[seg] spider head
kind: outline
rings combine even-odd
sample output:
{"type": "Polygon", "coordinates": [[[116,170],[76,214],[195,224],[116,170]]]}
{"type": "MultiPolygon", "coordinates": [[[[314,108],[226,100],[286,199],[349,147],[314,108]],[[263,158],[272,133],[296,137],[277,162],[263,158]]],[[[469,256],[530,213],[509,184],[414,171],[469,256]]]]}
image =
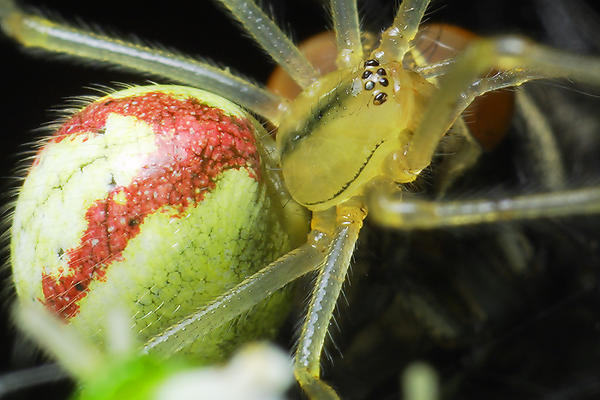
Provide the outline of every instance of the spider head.
{"type": "Polygon", "coordinates": [[[281,166],[287,187],[294,200],[314,211],[325,210],[353,197],[362,195],[367,184],[375,179],[384,178],[401,184],[415,180],[416,175],[408,172],[396,155],[408,146],[414,127],[432,90],[432,86],[419,75],[405,69],[398,62],[382,63],[375,59],[368,59],[357,68],[335,71],[322,77],[300,94],[291,104],[287,115],[282,119],[277,138],[281,166]]]}

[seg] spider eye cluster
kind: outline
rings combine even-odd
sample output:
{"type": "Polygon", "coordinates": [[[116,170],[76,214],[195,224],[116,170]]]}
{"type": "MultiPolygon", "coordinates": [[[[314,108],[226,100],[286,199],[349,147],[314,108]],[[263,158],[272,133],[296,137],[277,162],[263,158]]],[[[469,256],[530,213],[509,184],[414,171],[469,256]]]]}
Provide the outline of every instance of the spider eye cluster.
{"type": "Polygon", "coordinates": [[[378,86],[387,87],[389,86],[389,81],[387,77],[387,72],[385,68],[381,67],[379,62],[375,59],[369,59],[364,62],[364,70],[360,78],[364,81],[363,88],[368,91],[373,91],[373,105],[381,105],[386,101],[388,96],[386,92],[379,90],[378,86]]]}

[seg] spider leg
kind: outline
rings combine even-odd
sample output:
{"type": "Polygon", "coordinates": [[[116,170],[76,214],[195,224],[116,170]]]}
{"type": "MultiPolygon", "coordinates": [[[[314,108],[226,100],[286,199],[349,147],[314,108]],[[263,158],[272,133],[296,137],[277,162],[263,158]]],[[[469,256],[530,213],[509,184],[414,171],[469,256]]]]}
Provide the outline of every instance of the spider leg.
{"type": "Polygon", "coordinates": [[[404,229],[427,229],[451,226],[459,226],[471,224],[493,223],[501,221],[532,219],[546,217],[558,217],[583,214],[600,213],[600,187],[589,187],[585,188],[510,197],[497,200],[467,200],[442,202],[422,200],[411,200],[402,195],[391,195],[380,192],[373,193],[369,199],[369,212],[378,224],[389,227],[404,229]]]}
{"type": "Polygon", "coordinates": [[[356,0],[331,0],[331,10],[338,52],[336,62],[338,69],[343,69],[358,65],[363,58],[363,49],[361,40],[357,6],[356,0]]]}
{"type": "Polygon", "coordinates": [[[248,109],[265,117],[277,125],[285,104],[282,98],[253,83],[232,74],[226,69],[222,69],[201,61],[164,50],[149,47],[141,44],[126,42],[122,40],[71,27],[21,10],[11,0],[5,0],[0,3],[0,27],[6,35],[26,47],[37,48],[115,65],[121,67],[163,77],[212,92],[239,104],[248,109]]]}
{"type": "Polygon", "coordinates": [[[542,46],[520,37],[508,36],[496,39],[483,39],[473,42],[457,60],[450,72],[440,79],[439,92],[430,101],[415,132],[406,155],[409,170],[418,172],[428,165],[440,139],[474,98],[486,92],[510,86],[517,86],[529,80],[545,78],[568,78],[587,83],[600,85],[600,59],[572,54],[542,46]],[[507,71],[494,77],[482,79],[478,77],[484,74],[491,69],[498,69],[507,71]]]}
{"type": "Polygon", "coordinates": [[[422,19],[430,0],[403,0],[397,12],[394,20],[391,26],[382,33],[381,40],[379,47],[373,51],[373,56],[383,62],[398,61],[400,62],[409,49],[409,47],[417,32],[422,19]]]}
{"type": "Polygon", "coordinates": [[[552,190],[556,190],[564,188],[566,180],[566,175],[564,163],[556,139],[548,122],[536,105],[531,97],[527,94],[525,90],[518,90],[516,93],[516,109],[521,116],[526,128],[522,130],[527,147],[532,150],[527,152],[532,160],[530,164],[536,168],[540,183],[544,189],[552,190]]]}
{"type": "Polygon", "coordinates": [[[299,85],[304,88],[315,82],[319,75],[307,59],[284,33],[280,29],[253,1],[245,0],[219,0],[244,27],[246,30],[263,48],[293,79],[299,85]]]}
{"type": "Polygon", "coordinates": [[[415,66],[414,71],[418,73],[426,79],[430,80],[443,75],[447,74],[450,69],[451,69],[455,62],[455,58],[451,58],[430,64],[419,66],[415,66]]]}
{"type": "Polygon", "coordinates": [[[305,392],[313,399],[339,399],[334,390],[320,379],[320,359],[326,335],[328,331],[333,312],[346,275],[362,223],[367,213],[362,207],[351,205],[342,205],[337,207],[337,227],[328,251],[325,263],[319,272],[313,291],[297,347],[295,358],[294,371],[296,378],[305,392]]]}
{"type": "MultiPolygon", "coordinates": [[[[552,190],[558,190],[564,188],[566,177],[565,167],[553,132],[548,122],[529,95],[524,89],[515,91],[516,103],[516,108],[525,126],[521,133],[526,146],[531,149],[528,153],[531,160],[531,165],[535,168],[543,189],[552,190]]],[[[459,117],[453,125],[452,131],[463,137],[464,140],[447,141],[452,138],[447,135],[445,141],[441,143],[437,151],[444,153],[451,153],[452,157],[445,157],[436,169],[437,182],[436,195],[438,199],[442,198],[447,190],[463,173],[475,164],[482,152],[481,148],[472,136],[463,119],[459,117]]],[[[518,74],[509,73],[490,78],[493,84],[504,83],[521,79],[518,74]]],[[[477,82],[480,87],[490,85],[482,82],[477,82]]]]}
{"type": "Polygon", "coordinates": [[[445,157],[437,168],[436,179],[436,197],[441,199],[454,182],[459,178],[468,170],[474,166],[482,153],[481,147],[472,136],[462,116],[455,123],[452,129],[456,134],[446,138],[451,140],[446,141],[441,144],[441,152],[445,154],[452,153],[452,157],[445,157]]]}
{"type": "Polygon", "coordinates": [[[313,231],[310,235],[307,243],[283,256],[243,281],[194,313],[148,341],[144,347],[144,352],[160,354],[167,357],[193,342],[202,338],[204,333],[233,319],[249,309],[279,289],[301,276],[320,267],[323,263],[324,255],[323,253],[329,242],[327,236],[317,231],[313,231]]]}

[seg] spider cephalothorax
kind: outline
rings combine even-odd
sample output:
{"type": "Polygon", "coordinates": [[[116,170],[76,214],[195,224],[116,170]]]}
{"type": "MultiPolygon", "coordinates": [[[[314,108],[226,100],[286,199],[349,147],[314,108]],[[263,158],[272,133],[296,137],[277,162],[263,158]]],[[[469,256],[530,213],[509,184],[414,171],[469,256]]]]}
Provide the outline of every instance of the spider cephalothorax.
{"type": "Polygon", "coordinates": [[[278,131],[277,142],[280,149],[280,160],[286,185],[292,196],[296,201],[312,210],[325,210],[345,200],[364,194],[366,184],[375,177],[386,178],[399,183],[413,181],[417,176],[401,166],[401,161],[389,158],[390,153],[409,142],[433,86],[416,73],[406,70],[398,63],[390,63],[381,67],[376,60],[369,60],[364,63],[364,69],[376,77],[380,75],[377,86],[359,70],[358,76],[352,71],[343,70],[332,72],[307,88],[290,104],[288,113],[284,115],[278,131]],[[372,74],[368,68],[377,67],[372,74]],[[328,159],[329,163],[323,164],[322,159],[328,159]],[[302,167],[305,163],[312,168],[302,167]]]}

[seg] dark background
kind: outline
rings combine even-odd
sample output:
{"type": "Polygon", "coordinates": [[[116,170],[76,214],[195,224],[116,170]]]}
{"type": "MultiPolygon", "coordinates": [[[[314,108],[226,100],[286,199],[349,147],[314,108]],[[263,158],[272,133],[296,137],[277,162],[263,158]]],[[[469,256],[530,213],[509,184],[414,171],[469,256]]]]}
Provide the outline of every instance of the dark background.
{"type": "MultiPolygon", "coordinates": [[[[466,386],[467,397],[508,396],[515,398],[594,398],[600,393],[600,383],[592,372],[600,370],[600,353],[592,338],[600,333],[600,319],[588,312],[582,321],[544,317],[558,313],[557,304],[575,297],[574,303],[567,304],[575,310],[598,309],[598,291],[594,283],[588,292],[578,288],[557,294],[555,300],[545,277],[530,284],[543,286],[543,296],[538,307],[523,306],[523,312],[509,313],[518,316],[492,325],[519,330],[526,338],[529,324],[536,326],[529,334],[533,339],[557,331],[564,335],[549,339],[546,353],[539,349],[529,354],[525,351],[532,345],[527,342],[517,345],[512,362],[487,372],[489,361],[467,363],[478,351],[468,344],[438,344],[426,346],[427,351],[414,354],[414,358],[425,358],[437,365],[446,382],[460,388],[454,369],[465,369],[461,378],[476,371],[477,384],[466,386]],[[539,381],[534,381],[527,372],[519,383],[519,358],[539,357],[538,365],[550,363],[557,369],[571,369],[583,364],[579,378],[560,380],[566,374],[540,372],[539,381]],[[562,356],[561,361],[545,361],[560,348],[574,346],[574,341],[582,341],[573,357],[562,356]],[[461,359],[455,365],[450,359],[461,359]],[[567,324],[573,324],[572,332],[567,324]]],[[[133,34],[151,43],[159,43],[187,54],[209,58],[264,83],[274,64],[210,1],[172,1],[168,3],[105,0],[101,2],[64,1],[52,3],[31,1],[28,5],[51,10],[72,23],[78,18],[110,33],[133,34]],[[202,7],[192,7],[191,3],[202,3],[202,7]]],[[[64,103],[66,98],[93,93],[88,87],[94,84],[110,85],[115,82],[143,84],[147,78],[131,73],[26,53],[4,38],[0,38],[1,56],[4,73],[1,86],[4,92],[0,110],[2,137],[1,156],[2,185],[6,193],[13,184],[14,167],[25,144],[35,139],[34,129],[55,118],[50,110],[64,103]]],[[[432,1],[427,20],[454,23],[483,35],[513,33],[523,34],[546,43],[580,52],[600,54],[596,43],[599,36],[600,18],[591,11],[600,9],[593,1],[584,2],[517,0],[454,0],[446,2],[432,1]],[[550,29],[547,11],[560,2],[573,12],[580,10],[578,4],[587,4],[589,10],[583,14],[566,16],[550,29]]],[[[269,4],[278,21],[299,41],[329,26],[322,2],[307,0],[288,1],[276,0],[269,4]]],[[[0,373],[24,367],[30,362],[14,354],[14,328],[6,315],[11,301],[9,294],[2,301],[0,327],[0,373]]],[[[365,233],[358,258],[366,263],[386,264],[385,254],[396,254],[381,243],[408,239],[374,229],[365,233]]],[[[582,249],[570,247],[560,254],[565,259],[579,257],[585,265],[597,265],[598,252],[590,243],[597,237],[594,223],[581,228],[579,219],[567,228],[581,236],[582,249]]],[[[366,28],[376,30],[391,21],[394,1],[372,0],[360,2],[366,28]]],[[[379,389],[371,388],[362,398],[395,398],[393,378],[384,378],[379,389]]],[[[352,316],[353,306],[341,313],[352,327],[347,330],[357,335],[361,331],[355,326],[361,318],[352,316]]],[[[483,331],[486,338],[495,337],[487,327],[472,328],[473,344],[482,339],[475,334],[483,331]]],[[[17,398],[38,398],[39,393],[25,392],[17,398]]],[[[539,245],[542,252],[562,239],[539,245]]],[[[283,343],[293,343],[288,330],[284,334],[283,343]]],[[[351,339],[341,338],[341,347],[350,346],[351,339]]],[[[354,281],[367,273],[359,268],[354,281]]],[[[4,268],[3,279],[9,281],[9,270],[4,268]]],[[[449,239],[445,236],[434,239],[446,243],[449,239]]],[[[449,389],[446,396],[457,397],[456,393],[449,389]]],[[[409,349],[420,348],[420,344],[409,344],[409,349]]],[[[503,308],[500,300],[491,307],[503,308]]],[[[344,384],[342,379],[335,384],[342,389],[344,384]]],[[[44,389],[44,398],[50,398],[50,392],[44,389]]],[[[565,277],[559,273],[553,283],[565,277]]],[[[466,238],[480,235],[467,232],[466,238]]],[[[562,271],[572,266],[564,262],[562,271]]],[[[346,335],[344,325],[339,336],[346,335]]],[[[581,272],[573,267],[572,275],[581,272]]],[[[509,346],[498,351],[511,351],[509,346]]],[[[486,257],[481,249],[480,260],[486,257]]],[[[600,171],[590,171],[592,177],[600,171]]],[[[12,291],[8,283],[5,292],[12,291]]],[[[358,300],[366,301],[359,293],[358,300]]]]}

